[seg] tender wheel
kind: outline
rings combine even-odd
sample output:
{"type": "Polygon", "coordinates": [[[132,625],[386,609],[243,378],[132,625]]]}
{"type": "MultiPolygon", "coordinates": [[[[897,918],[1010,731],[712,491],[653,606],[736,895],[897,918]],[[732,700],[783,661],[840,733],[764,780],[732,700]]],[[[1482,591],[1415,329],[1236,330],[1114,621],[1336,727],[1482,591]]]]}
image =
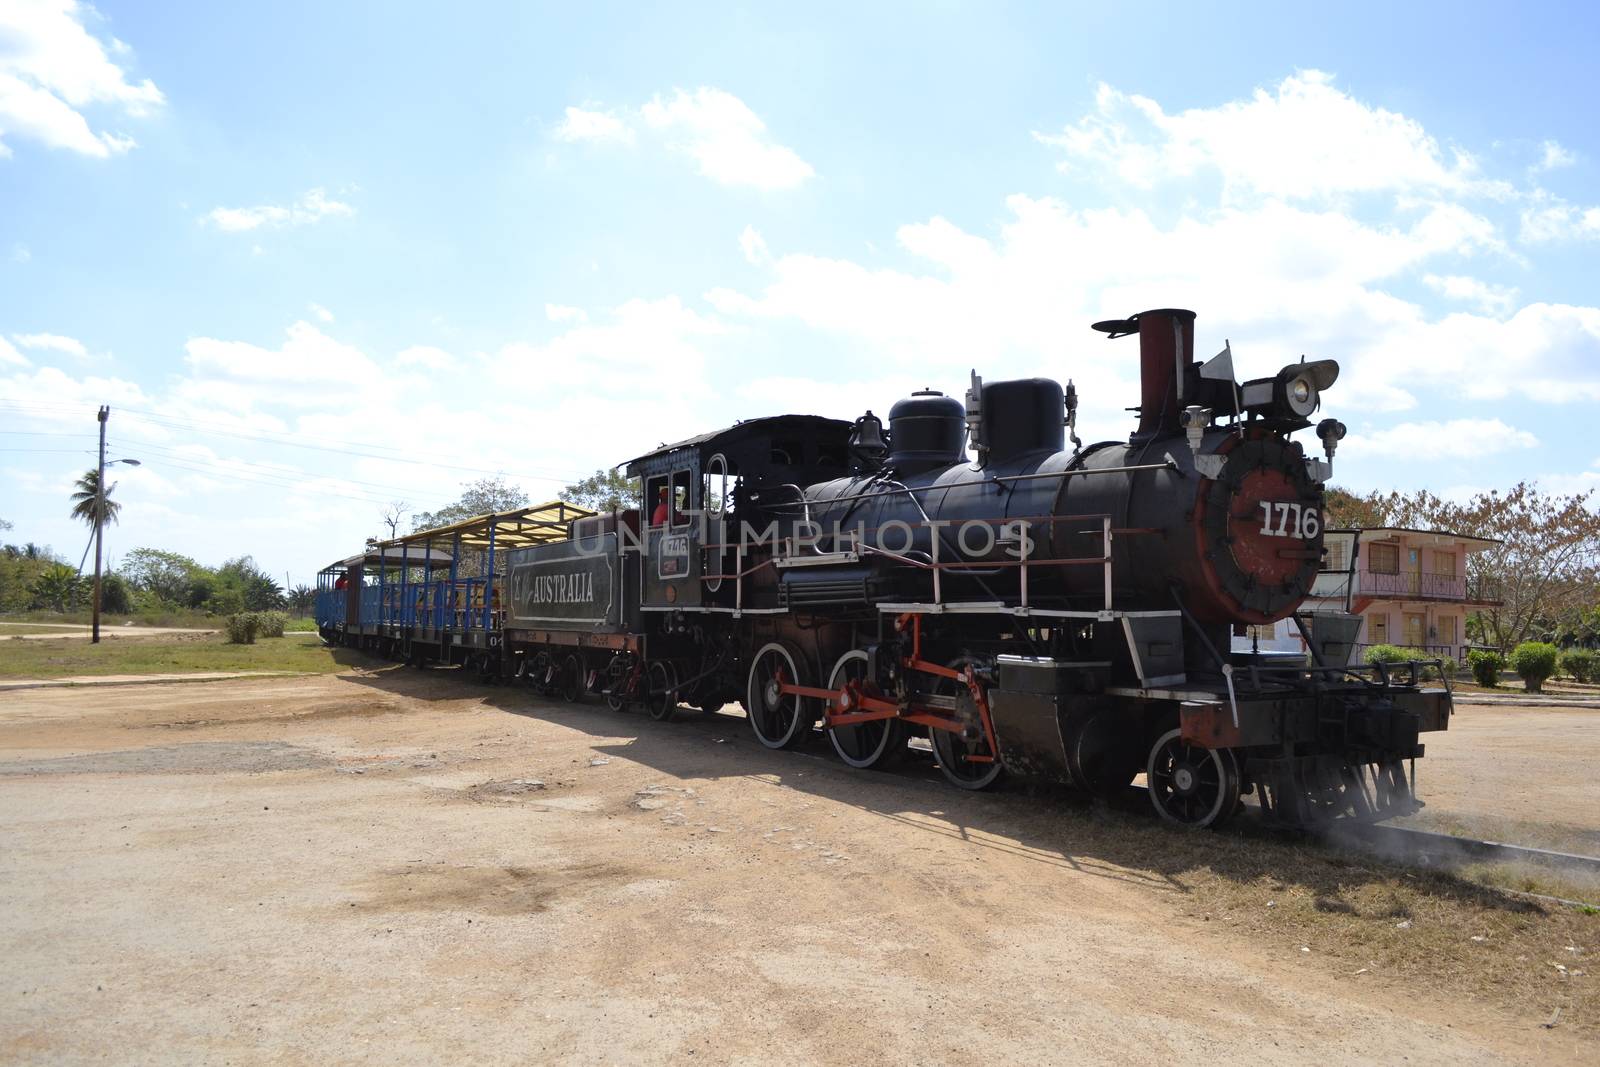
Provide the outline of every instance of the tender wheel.
{"type": "Polygon", "coordinates": [[[562,664],[556,686],[556,692],[565,701],[571,703],[579,701],[582,693],[584,672],[582,662],[576,654],[569,654],[562,664]]]}
{"type": "Polygon", "coordinates": [[[1158,813],[1168,821],[1188,827],[1211,827],[1219,824],[1237,811],[1241,785],[1237,759],[1229,749],[1210,749],[1184,743],[1179,729],[1172,729],[1161,736],[1152,747],[1146,770],[1150,797],[1158,813]]]}
{"type": "Polygon", "coordinates": [[[791,748],[800,745],[810,734],[816,718],[812,701],[797,695],[780,693],[780,684],[785,681],[792,684],[809,685],[810,681],[801,667],[803,660],[790,646],[782,642],[772,642],[762,647],[752,659],[747,683],[746,704],[752,729],[759,742],[770,749],[791,748]]]}
{"type": "MultiPolygon", "coordinates": [[[[950,731],[929,728],[929,739],[940,770],[950,782],[960,788],[974,791],[989,788],[1003,775],[1003,767],[982,736],[970,742],[950,731]],[[991,757],[990,762],[969,762],[970,756],[991,757]]],[[[958,705],[969,702],[967,687],[962,683],[949,679],[940,678],[934,691],[937,695],[957,697],[958,705]]],[[[967,714],[958,716],[981,728],[981,723],[975,707],[967,714]]],[[[964,657],[948,664],[953,669],[960,669],[972,662],[964,657]]]]}
{"type": "MultiPolygon", "coordinates": [[[[850,766],[863,769],[878,766],[887,766],[898,760],[906,751],[907,735],[903,723],[897,719],[885,719],[853,725],[835,727],[827,731],[830,742],[841,759],[850,766]]],[[[826,688],[837,691],[850,681],[862,682],[864,692],[877,694],[880,688],[867,677],[869,661],[866,651],[852,650],[844,654],[836,663],[830,675],[826,688]]]]}
{"type": "Polygon", "coordinates": [[[666,661],[658,660],[650,663],[646,676],[647,683],[646,709],[650,718],[657,721],[670,721],[677,707],[676,680],[676,673],[666,661]]]}

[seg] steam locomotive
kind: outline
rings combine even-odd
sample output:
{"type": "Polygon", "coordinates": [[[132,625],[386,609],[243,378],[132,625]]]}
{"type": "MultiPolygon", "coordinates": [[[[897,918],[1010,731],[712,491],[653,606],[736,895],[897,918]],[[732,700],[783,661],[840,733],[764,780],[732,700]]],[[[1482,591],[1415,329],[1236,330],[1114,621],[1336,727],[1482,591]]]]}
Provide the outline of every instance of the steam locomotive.
{"type": "Polygon", "coordinates": [[[1194,359],[1194,312],[1164,308],[1093,325],[1111,338],[1138,336],[1141,382],[1137,427],[1127,440],[1084,445],[1076,435],[1077,390],[1045,378],[985,382],[974,373],[963,402],[928,389],[850,422],[800,414],[760,418],[663,446],[624,465],[642,487],[637,506],[594,515],[558,503],[396,538],[323,570],[317,618],[327,641],[367,645],[414,661],[458,663],[574,700],[589,692],[666,720],[686,704],[713,712],[737,700],[762,746],[787,749],[825,739],[851,768],[888,768],[927,742],[944,777],[962,789],[986,789],[1007,776],[1060,781],[1100,795],[1122,793],[1143,773],[1154,810],[1174,824],[1214,827],[1254,801],[1264,820],[1304,828],[1339,818],[1374,820],[1412,812],[1420,733],[1448,728],[1450,692],[1423,686],[1423,665],[1351,667],[1357,617],[1297,613],[1322,568],[1323,491],[1344,426],[1331,418],[1315,425],[1323,456],[1309,457],[1291,435],[1307,428],[1339,371],[1334,360],[1292,363],[1271,377],[1236,382],[1228,349],[1205,363],[1194,359]],[[1304,656],[1232,651],[1235,633],[1293,617],[1307,648],[1304,656]],[[467,554],[482,561],[475,577],[462,574],[467,554]]]}

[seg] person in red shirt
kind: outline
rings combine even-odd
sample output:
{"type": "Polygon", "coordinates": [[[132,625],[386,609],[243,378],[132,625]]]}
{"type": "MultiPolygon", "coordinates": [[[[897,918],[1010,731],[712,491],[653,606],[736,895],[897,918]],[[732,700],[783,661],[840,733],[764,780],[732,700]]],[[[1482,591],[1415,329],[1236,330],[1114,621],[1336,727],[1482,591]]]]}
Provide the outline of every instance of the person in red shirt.
{"type": "Polygon", "coordinates": [[[658,491],[658,501],[651,518],[651,526],[657,526],[667,525],[670,514],[670,510],[667,486],[661,486],[658,491]]]}
{"type": "Polygon", "coordinates": [[[347,576],[341,574],[337,579],[334,585],[334,590],[343,590],[347,588],[348,584],[347,576]]]}

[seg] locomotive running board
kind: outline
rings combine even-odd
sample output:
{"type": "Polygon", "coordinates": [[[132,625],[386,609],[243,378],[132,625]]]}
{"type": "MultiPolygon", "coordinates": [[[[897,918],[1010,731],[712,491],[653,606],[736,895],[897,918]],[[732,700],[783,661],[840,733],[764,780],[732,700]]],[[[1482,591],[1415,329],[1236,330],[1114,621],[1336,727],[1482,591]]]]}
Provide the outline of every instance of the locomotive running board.
{"type": "Polygon", "coordinates": [[[878,610],[882,613],[899,615],[908,613],[925,614],[1007,614],[1020,617],[1072,618],[1102,621],[1111,621],[1119,619],[1145,619],[1181,617],[1181,612],[1172,609],[1135,611],[1072,610],[1009,606],[1000,601],[990,602],[918,603],[911,602],[879,603],[878,610]]]}

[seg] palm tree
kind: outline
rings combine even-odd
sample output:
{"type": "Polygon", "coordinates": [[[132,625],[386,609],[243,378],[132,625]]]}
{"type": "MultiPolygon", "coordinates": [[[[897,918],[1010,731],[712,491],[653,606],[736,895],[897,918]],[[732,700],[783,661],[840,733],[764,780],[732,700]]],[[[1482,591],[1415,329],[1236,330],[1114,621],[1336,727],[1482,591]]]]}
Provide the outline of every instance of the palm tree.
{"type": "Polygon", "coordinates": [[[82,520],[93,529],[98,518],[105,523],[117,523],[121,505],[111,499],[112,487],[105,489],[103,514],[98,514],[100,505],[99,480],[99,469],[89,469],[78,479],[71,497],[73,504],[71,516],[82,520]]]}

